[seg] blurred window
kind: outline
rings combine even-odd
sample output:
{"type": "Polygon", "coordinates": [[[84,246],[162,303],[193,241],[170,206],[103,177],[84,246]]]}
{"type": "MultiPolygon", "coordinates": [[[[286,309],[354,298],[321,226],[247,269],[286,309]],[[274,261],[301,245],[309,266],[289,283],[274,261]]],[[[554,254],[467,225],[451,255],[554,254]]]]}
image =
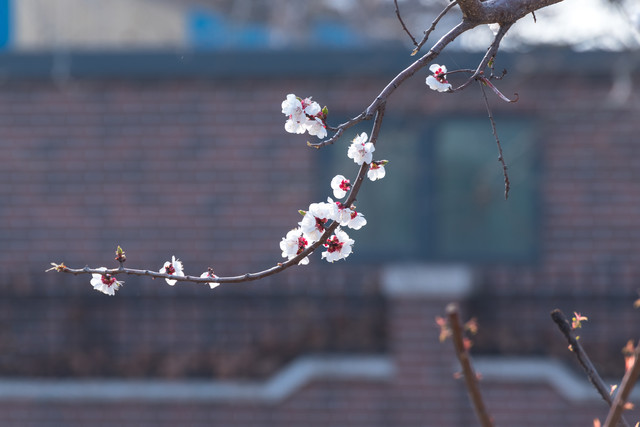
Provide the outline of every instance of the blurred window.
{"type": "MultiPolygon", "coordinates": [[[[383,180],[365,182],[355,203],[357,210],[365,215],[369,223],[361,230],[347,232],[356,240],[354,258],[366,261],[405,260],[454,261],[480,262],[487,261],[531,261],[535,257],[537,236],[537,155],[533,122],[520,119],[499,119],[497,125],[511,184],[509,199],[504,201],[504,181],[501,164],[497,160],[497,148],[488,119],[479,117],[438,120],[430,124],[415,126],[421,121],[413,117],[405,122],[387,117],[379,139],[380,143],[374,155],[375,160],[388,159],[387,176],[383,180]]],[[[329,180],[339,173],[354,181],[358,166],[345,156],[349,140],[322,149],[319,197],[331,195],[329,180]]],[[[347,132],[346,138],[355,138],[355,132],[347,132]]]]}

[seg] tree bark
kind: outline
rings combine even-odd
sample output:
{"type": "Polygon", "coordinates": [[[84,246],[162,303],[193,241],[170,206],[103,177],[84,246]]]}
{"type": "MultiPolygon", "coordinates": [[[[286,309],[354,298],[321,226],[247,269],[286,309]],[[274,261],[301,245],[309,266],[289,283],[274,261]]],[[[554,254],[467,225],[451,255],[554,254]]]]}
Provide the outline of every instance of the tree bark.
{"type": "Polygon", "coordinates": [[[458,0],[459,6],[463,14],[464,19],[472,22],[476,24],[488,24],[497,23],[502,24],[513,23],[526,15],[544,7],[563,1],[564,0],[489,0],[482,2],[479,0],[458,0]]]}

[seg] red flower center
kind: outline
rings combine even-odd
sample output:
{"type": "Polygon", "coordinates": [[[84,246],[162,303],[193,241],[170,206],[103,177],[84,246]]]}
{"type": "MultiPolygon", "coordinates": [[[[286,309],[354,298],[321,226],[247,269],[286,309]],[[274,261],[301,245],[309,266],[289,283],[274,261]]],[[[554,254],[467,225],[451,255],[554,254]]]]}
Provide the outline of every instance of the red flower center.
{"type": "Polygon", "coordinates": [[[322,232],[325,230],[324,224],[328,221],[327,220],[326,218],[321,218],[315,217],[316,223],[316,229],[317,229],[322,232]]]}
{"type": "Polygon", "coordinates": [[[440,83],[448,83],[447,79],[446,81],[444,70],[443,72],[442,68],[437,68],[439,69],[435,71],[434,76],[440,83]]]}
{"type": "Polygon", "coordinates": [[[108,274],[104,274],[101,278],[102,283],[108,287],[112,286],[116,281],[115,277],[112,276],[108,274]]]}
{"type": "Polygon", "coordinates": [[[344,191],[349,191],[351,188],[350,180],[346,179],[344,181],[343,179],[339,185],[339,188],[344,191]]]}
{"type": "Polygon", "coordinates": [[[166,267],[165,268],[165,273],[171,275],[175,273],[175,269],[172,264],[170,264],[166,267]]]}
{"type": "Polygon", "coordinates": [[[301,235],[298,239],[298,249],[297,254],[299,254],[307,247],[308,243],[308,241],[302,236],[301,235]]]}
{"type": "Polygon", "coordinates": [[[326,247],[328,252],[331,253],[338,251],[338,252],[341,251],[342,247],[343,247],[344,243],[339,241],[339,239],[335,235],[328,239],[327,238],[327,243],[324,244],[324,247],[326,247]]]}

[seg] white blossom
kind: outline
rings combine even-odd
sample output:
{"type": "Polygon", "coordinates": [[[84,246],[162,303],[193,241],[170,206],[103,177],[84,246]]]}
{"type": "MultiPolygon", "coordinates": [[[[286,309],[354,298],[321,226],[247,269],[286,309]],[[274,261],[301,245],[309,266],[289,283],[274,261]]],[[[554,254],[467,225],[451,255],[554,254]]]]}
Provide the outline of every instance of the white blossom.
{"type": "Polygon", "coordinates": [[[350,228],[356,230],[358,230],[368,223],[367,222],[362,213],[356,212],[353,208],[350,216],[350,220],[346,225],[350,228]]]}
{"type": "MultiPolygon", "coordinates": [[[[123,283],[122,281],[118,281],[115,277],[109,274],[103,273],[102,274],[94,273],[90,282],[94,289],[108,295],[114,296],[115,292],[123,283]]],[[[106,271],[106,267],[101,267],[97,270],[106,271]]]]}
{"type": "Polygon", "coordinates": [[[327,250],[322,253],[322,258],[327,260],[329,262],[333,262],[347,257],[352,251],[352,245],[355,243],[353,239],[350,239],[346,232],[345,232],[338,227],[335,231],[335,234],[328,238],[324,246],[327,250]]]}
{"type": "Polygon", "coordinates": [[[325,138],[327,135],[326,127],[321,119],[317,117],[315,117],[307,121],[304,126],[311,136],[316,136],[321,139],[325,138]]]}
{"type": "MultiPolygon", "coordinates": [[[[182,262],[174,256],[172,256],[172,260],[165,262],[163,266],[160,270],[159,273],[163,274],[167,274],[177,276],[184,276],[183,267],[182,262]]],[[[177,281],[176,280],[165,278],[166,282],[171,286],[174,286],[177,281]]]]}
{"type": "Polygon", "coordinates": [[[327,136],[326,126],[324,122],[326,114],[317,102],[312,101],[311,97],[303,99],[298,98],[295,94],[288,94],[286,99],[282,103],[282,113],[288,117],[285,123],[285,130],[290,133],[301,134],[308,131],[310,135],[314,135],[321,139],[327,136]]]}
{"type": "Polygon", "coordinates": [[[340,199],[344,197],[351,188],[350,180],[346,179],[343,175],[336,175],[331,181],[331,186],[335,198],[340,199]]]}
{"type": "Polygon", "coordinates": [[[303,134],[306,130],[305,124],[306,122],[306,118],[304,122],[296,121],[291,118],[289,118],[285,123],[285,129],[288,133],[303,134]]]}
{"type": "Polygon", "coordinates": [[[325,224],[330,220],[335,220],[337,216],[337,207],[334,203],[312,203],[302,219],[299,223],[300,229],[304,234],[306,239],[311,243],[318,241],[325,230],[325,224]]]}
{"type": "Polygon", "coordinates": [[[311,99],[311,97],[307,97],[309,98],[306,98],[301,101],[304,112],[307,116],[309,116],[313,117],[319,114],[322,110],[319,104],[311,99]]]}
{"type": "Polygon", "coordinates": [[[365,163],[369,164],[372,160],[372,154],[375,150],[375,146],[371,142],[367,142],[368,138],[367,134],[363,132],[352,141],[352,143],[348,149],[348,157],[352,159],[359,165],[365,163]]]}
{"type": "MultiPolygon", "coordinates": [[[[289,231],[280,243],[280,248],[282,251],[282,256],[290,260],[298,255],[307,248],[309,244],[300,228],[296,228],[289,231]]],[[[309,263],[309,257],[305,257],[297,264],[301,265],[305,265],[309,263]]]]}
{"type": "Polygon", "coordinates": [[[370,167],[367,173],[367,177],[372,181],[384,178],[386,173],[384,166],[389,162],[386,160],[381,161],[373,161],[370,165],[370,167]]]}
{"type": "Polygon", "coordinates": [[[340,202],[338,201],[334,201],[329,197],[328,202],[337,205],[337,214],[335,220],[341,225],[346,226],[351,219],[352,210],[340,202]]]}
{"type": "Polygon", "coordinates": [[[302,101],[293,94],[288,94],[286,99],[282,103],[282,113],[299,121],[305,115],[303,110],[302,101]]]}
{"type": "MultiPolygon", "coordinates": [[[[202,278],[211,278],[215,279],[219,277],[218,276],[214,274],[212,270],[211,269],[203,273],[199,276],[202,278]]],[[[213,289],[219,286],[220,284],[221,283],[211,282],[207,282],[211,289],[213,289]]]]}
{"type": "Polygon", "coordinates": [[[334,203],[337,207],[337,215],[335,219],[341,226],[346,226],[355,230],[358,230],[364,226],[367,222],[363,215],[357,212],[353,208],[347,207],[342,203],[338,201],[334,202],[331,198],[328,198],[329,203],[334,203]]]}
{"type": "Polygon", "coordinates": [[[443,65],[433,64],[428,69],[434,74],[426,77],[426,84],[433,90],[440,92],[445,92],[451,90],[452,86],[446,79],[447,68],[443,65]]]}

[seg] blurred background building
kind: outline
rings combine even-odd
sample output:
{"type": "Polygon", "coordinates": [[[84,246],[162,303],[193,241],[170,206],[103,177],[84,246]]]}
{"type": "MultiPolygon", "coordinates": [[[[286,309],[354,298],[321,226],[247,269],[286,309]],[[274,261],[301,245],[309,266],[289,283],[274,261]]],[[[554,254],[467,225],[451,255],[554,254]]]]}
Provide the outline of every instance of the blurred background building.
{"type": "MultiPolygon", "coordinates": [[[[507,96],[519,93],[515,105],[490,98],[511,180],[510,200],[505,201],[501,169],[482,96],[474,87],[454,95],[431,92],[424,83],[426,71],[405,83],[389,101],[376,157],[390,160],[386,179],[365,185],[356,204],[369,224],[351,236],[357,241],[349,261],[329,265],[315,255],[310,264],[258,282],[210,288],[130,277],[114,298],[92,291],[88,277],[43,272],[55,261],[74,267],[112,265],[117,244],[126,249],[129,266],[157,270],[174,254],[183,261],[187,274],[199,274],[210,266],[223,277],[261,270],[281,261],[278,242],[301,219],[297,211],[330,195],[329,181],[337,172],[355,178],[355,165],[345,157],[347,142],[360,132],[369,132],[369,122],[349,130],[344,141],[318,151],[307,148],[305,136],[286,134],[280,105],[288,93],[312,97],[330,110],[329,123],[336,124],[362,112],[392,77],[411,63],[411,47],[389,0],[297,1],[0,0],[0,349],[0,426],[150,425],[220,426],[468,426],[475,422],[449,341],[441,345],[435,320],[452,300],[460,303],[465,318],[477,317],[480,327],[473,349],[489,409],[499,426],[584,426],[606,416],[606,407],[582,375],[548,314],[555,308],[590,317],[580,339],[601,373],[615,382],[625,373],[621,347],[637,335],[639,311],[633,307],[640,288],[640,113],[637,7],[633,2],[562,2],[519,24],[495,62],[509,73],[497,84],[507,96]]],[[[479,27],[438,58],[451,69],[476,67],[491,37],[491,30],[479,27]]],[[[419,36],[446,2],[398,1],[408,27],[419,36]]],[[[444,30],[459,17],[454,13],[439,25],[444,30]]]]}

